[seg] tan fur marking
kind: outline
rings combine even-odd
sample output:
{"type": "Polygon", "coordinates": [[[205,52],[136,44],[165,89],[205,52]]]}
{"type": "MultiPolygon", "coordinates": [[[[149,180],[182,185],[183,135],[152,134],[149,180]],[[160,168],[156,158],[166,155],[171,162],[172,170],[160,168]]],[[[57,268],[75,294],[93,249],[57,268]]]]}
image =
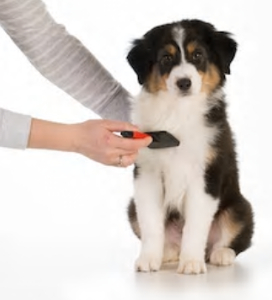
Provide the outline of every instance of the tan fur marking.
{"type": "Polygon", "coordinates": [[[220,82],[220,77],[219,72],[215,65],[211,64],[208,67],[206,72],[203,72],[199,71],[200,76],[201,74],[202,80],[202,86],[201,91],[207,94],[209,94],[213,92],[216,88],[220,82]]]}
{"type": "Polygon", "coordinates": [[[207,164],[211,164],[215,159],[217,157],[218,153],[215,148],[211,147],[209,147],[208,151],[207,149],[206,158],[206,162],[207,164]]]}
{"type": "Polygon", "coordinates": [[[189,54],[192,54],[195,50],[197,46],[196,42],[192,42],[187,45],[187,50],[189,54]]]}
{"type": "Polygon", "coordinates": [[[151,93],[155,93],[161,90],[167,90],[166,79],[167,81],[168,75],[168,74],[163,75],[165,76],[160,76],[159,72],[156,66],[155,66],[149,78],[148,77],[147,85],[148,89],[151,93]]]}
{"type": "MultiPolygon", "coordinates": [[[[155,93],[161,90],[162,90],[166,91],[167,89],[166,81],[169,75],[170,74],[166,74],[162,76],[160,74],[157,66],[154,66],[152,71],[147,81],[147,86],[148,90],[152,93],[155,93]]],[[[170,55],[175,56],[177,51],[176,47],[175,46],[171,44],[167,44],[164,48],[170,55]]]]}
{"type": "Polygon", "coordinates": [[[134,221],[132,221],[131,224],[133,231],[139,239],[141,238],[141,234],[138,221],[136,220],[134,221]]]}
{"type": "Polygon", "coordinates": [[[219,241],[220,246],[223,247],[228,247],[236,236],[239,234],[242,228],[242,225],[237,222],[234,222],[233,217],[230,211],[224,211],[220,216],[218,221],[221,233],[221,241],[219,241]]]}
{"type": "Polygon", "coordinates": [[[176,47],[174,45],[170,44],[169,44],[165,46],[165,50],[170,54],[174,56],[175,56],[175,55],[177,51],[176,47]]]}

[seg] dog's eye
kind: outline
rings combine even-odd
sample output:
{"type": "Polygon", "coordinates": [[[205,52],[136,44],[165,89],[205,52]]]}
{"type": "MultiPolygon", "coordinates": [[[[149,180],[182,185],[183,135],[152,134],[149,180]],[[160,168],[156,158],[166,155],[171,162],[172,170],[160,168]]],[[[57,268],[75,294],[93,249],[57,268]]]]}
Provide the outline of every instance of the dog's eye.
{"type": "Polygon", "coordinates": [[[194,62],[200,62],[203,56],[203,53],[199,50],[197,50],[193,53],[192,58],[194,62]]]}
{"type": "Polygon", "coordinates": [[[160,60],[161,65],[170,65],[172,63],[173,59],[174,58],[170,55],[167,54],[163,56],[160,60]]]}

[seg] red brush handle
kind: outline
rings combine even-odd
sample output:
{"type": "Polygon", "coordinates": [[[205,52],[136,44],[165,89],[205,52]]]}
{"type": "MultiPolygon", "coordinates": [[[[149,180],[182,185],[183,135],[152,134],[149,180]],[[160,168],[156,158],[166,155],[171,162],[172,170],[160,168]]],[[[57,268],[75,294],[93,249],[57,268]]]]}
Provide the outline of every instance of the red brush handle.
{"type": "Polygon", "coordinates": [[[142,139],[150,136],[151,135],[142,132],[134,131],[122,131],[121,134],[123,137],[137,139],[142,139]]]}
{"type": "Polygon", "coordinates": [[[136,131],[134,131],[133,134],[133,138],[136,139],[141,139],[151,136],[149,135],[148,134],[136,131]]]}

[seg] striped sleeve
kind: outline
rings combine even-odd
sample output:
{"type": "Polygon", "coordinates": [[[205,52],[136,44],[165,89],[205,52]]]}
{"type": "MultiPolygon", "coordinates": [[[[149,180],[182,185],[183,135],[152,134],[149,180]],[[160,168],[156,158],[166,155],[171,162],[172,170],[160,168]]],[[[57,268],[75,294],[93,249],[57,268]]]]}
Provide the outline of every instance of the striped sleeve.
{"type": "Polygon", "coordinates": [[[10,37],[26,56],[36,69],[47,79],[85,106],[89,108],[103,118],[128,121],[130,107],[129,94],[111,75],[91,53],[73,36],[69,34],[63,26],[55,22],[47,10],[44,4],[41,0],[0,0],[0,24],[10,37]]]}

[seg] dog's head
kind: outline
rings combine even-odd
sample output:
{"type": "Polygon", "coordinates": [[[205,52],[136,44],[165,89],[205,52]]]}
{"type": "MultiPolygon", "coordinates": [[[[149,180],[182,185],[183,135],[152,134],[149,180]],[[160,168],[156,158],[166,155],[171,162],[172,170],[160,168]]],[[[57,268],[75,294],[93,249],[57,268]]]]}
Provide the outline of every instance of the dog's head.
{"type": "Polygon", "coordinates": [[[181,96],[186,95],[193,95],[203,92],[209,95],[224,84],[225,78],[225,74],[230,74],[230,65],[236,53],[237,45],[235,41],[231,38],[229,33],[216,30],[213,25],[199,20],[185,20],[156,27],[149,31],[140,39],[135,40],[132,48],[128,54],[127,58],[129,63],[136,73],[140,84],[144,86],[147,91],[154,93],[163,90],[171,92],[181,96]]]}

